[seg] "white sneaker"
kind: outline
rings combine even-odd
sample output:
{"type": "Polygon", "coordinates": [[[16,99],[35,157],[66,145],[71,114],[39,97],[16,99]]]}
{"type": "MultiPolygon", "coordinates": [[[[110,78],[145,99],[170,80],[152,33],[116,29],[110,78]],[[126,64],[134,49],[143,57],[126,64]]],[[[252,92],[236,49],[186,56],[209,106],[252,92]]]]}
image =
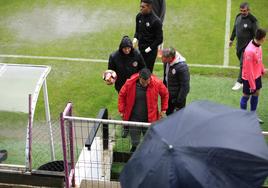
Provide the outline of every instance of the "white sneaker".
{"type": "Polygon", "coordinates": [[[259,124],[263,124],[264,122],[262,119],[258,118],[257,119],[259,123],[259,124]]]}
{"type": "Polygon", "coordinates": [[[233,85],[232,90],[236,91],[242,88],[243,86],[243,84],[238,82],[236,82],[234,86],[233,85]]]}

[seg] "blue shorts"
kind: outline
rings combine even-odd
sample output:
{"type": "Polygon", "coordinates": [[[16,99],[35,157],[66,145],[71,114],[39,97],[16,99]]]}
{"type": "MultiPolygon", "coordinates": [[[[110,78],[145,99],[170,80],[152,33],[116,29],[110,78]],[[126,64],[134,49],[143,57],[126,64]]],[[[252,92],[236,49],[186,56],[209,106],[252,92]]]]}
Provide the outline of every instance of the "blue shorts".
{"type": "Polygon", "coordinates": [[[255,80],[256,90],[254,92],[250,92],[250,86],[248,80],[246,80],[242,79],[243,87],[243,93],[247,95],[250,95],[255,93],[257,89],[258,90],[262,88],[262,83],[261,76],[259,77],[255,80]]]}

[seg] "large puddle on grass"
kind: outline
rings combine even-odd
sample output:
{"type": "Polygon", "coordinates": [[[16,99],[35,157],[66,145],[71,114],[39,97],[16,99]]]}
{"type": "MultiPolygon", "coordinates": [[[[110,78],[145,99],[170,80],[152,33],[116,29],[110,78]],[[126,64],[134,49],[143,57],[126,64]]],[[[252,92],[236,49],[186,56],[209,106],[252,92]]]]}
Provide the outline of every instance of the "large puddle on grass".
{"type": "Polygon", "coordinates": [[[7,21],[8,27],[18,38],[23,39],[42,42],[70,37],[79,34],[84,34],[102,31],[112,26],[115,27],[121,24],[130,24],[129,21],[131,19],[127,13],[116,11],[100,9],[91,11],[82,9],[81,8],[73,9],[68,8],[64,7],[59,8],[51,7],[53,8],[46,7],[44,8],[36,8],[29,12],[21,12],[11,17],[7,21]]]}

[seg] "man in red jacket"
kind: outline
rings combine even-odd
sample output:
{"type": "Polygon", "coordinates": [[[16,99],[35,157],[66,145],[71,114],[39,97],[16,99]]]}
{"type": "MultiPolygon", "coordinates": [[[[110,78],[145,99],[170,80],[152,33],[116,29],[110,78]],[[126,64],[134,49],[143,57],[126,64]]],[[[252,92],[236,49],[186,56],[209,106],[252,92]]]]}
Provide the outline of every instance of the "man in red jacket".
{"type": "MultiPolygon", "coordinates": [[[[135,74],[129,79],[128,79],[119,92],[118,107],[119,112],[123,120],[127,121],[146,122],[153,122],[158,120],[163,117],[168,107],[168,99],[169,95],[167,89],[160,79],[155,76],[151,74],[150,70],[144,67],[140,72],[135,74]],[[161,111],[159,114],[158,107],[158,98],[159,94],[161,98],[161,111]]],[[[130,127],[130,133],[132,145],[131,152],[134,152],[140,141],[141,131],[144,135],[147,129],[148,128],[130,127]]]]}

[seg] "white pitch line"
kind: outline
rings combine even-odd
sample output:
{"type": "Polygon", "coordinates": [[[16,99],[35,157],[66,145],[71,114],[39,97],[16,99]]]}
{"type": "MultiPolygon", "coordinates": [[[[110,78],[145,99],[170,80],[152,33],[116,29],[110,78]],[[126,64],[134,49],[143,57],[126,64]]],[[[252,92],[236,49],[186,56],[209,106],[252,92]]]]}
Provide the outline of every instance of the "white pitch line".
{"type": "MultiPolygon", "coordinates": [[[[88,62],[92,62],[97,63],[95,62],[103,63],[107,63],[108,61],[109,60],[99,59],[95,59],[77,58],[60,57],[42,56],[38,56],[22,55],[18,55],[4,54],[0,54],[0,58],[16,58],[33,59],[41,59],[52,60],[69,61],[73,61],[88,62]]],[[[237,69],[240,67],[232,66],[226,66],[218,65],[200,64],[187,64],[191,67],[199,67],[216,68],[224,68],[237,69]]],[[[162,62],[156,62],[156,64],[161,64],[162,66],[162,62]]]]}
{"type": "Polygon", "coordinates": [[[225,31],[225,35],[224,52],[224,60],[223,65],[224,67],[228,67],[229,63],[229,45],[230,29],[231,12],[231,0],[227,0],[226,3],[226,16],[225,31]]]}
{"type": "Polygon", "coordinates": [[[228,66],[216,65],[202,64],[187,64],[188,66],[193,67],[197,67],[212,68],[216,68],[231,69],[239,69],[239,67],[237,66],[228,66]]]}
{"type": "Polygon", "coordinates": [[[109,62],[107,60],[97,59],[93,59],[77,58],[60,57],[43,56],[38,56],[22,55],[16,55],[4,54],[0,54],[0,57],[5,58],[16,58],[33,59],[40,59],[55,60],[72,61],[89,62],[107,62],[105,63],[109,62]]]}
{"type": "MultiPolygon", "coordinates": [[[[0,76],[2,76],[2,74],[6,71],[7,67],[6,64],[2,64],[4,65],[0,66],[0,76]]],[[[1,65],[1,64],[0,63],[0,65],[1,65]]]]}

